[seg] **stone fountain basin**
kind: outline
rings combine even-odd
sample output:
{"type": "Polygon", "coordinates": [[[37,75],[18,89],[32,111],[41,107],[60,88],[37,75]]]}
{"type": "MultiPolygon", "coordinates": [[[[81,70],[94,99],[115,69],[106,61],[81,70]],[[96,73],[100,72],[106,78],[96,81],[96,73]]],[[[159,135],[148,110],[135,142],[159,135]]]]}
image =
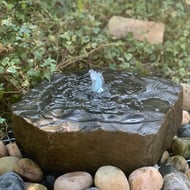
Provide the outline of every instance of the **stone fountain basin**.
{"type": "MultiPolygon", "coordinates": [[[[59,74],[52,77],[51,81],[42,83],[23,97],[21,101],[12,106],[13,116],[13,128],[15,137],[18,144],[26,155],[36,161],[45,171],[52,172],[63,172],[81,170],[87,171],[94,173],[101,165],[113,165],[118,167],[128,174],[135,169],[142,166],[153,165],[158,161],[161,155],[170,145],[171,141],[181,124],[182,116],[182,89],[179,85],[167,80],[160,79],[155,77],[151,78],[140,77],[132,74],[118,73],[112,71],[109,73],[104,73],[105,83],[109,83],[109,79],[114,80],[113,76],[117,76],[117,84],[121,86],[122,93],[118,97],[127,97],[127,101],[123,102],[119,101],[119,110],[125,110],[117,115],[118,110],[112,108],[111,113],[109,109],[100,113],[99,111],[90,110],[94,105],[87,109],[83,109],[81,104],[77,106],[69,107],[67,111],[66,107],[66,103],[61,104],[58,100],[58,104],[62,105],[62,111],[58,105],[49,109],[54,101],[56,105],[56,99],[51,97],[59,97],[57,94],[57,89],[64,84],[69,83],[69,88],[73,87],[70,92],[76,91],[76,86],[70,84],[67,79],[72,77],[83,80],[83,75],[79,74],[71,75],[67,75],[59,74]],[[118,84],[118,80],[123,82],[118,84]],[[129,102],[130,97],[132,103],[129,102]]],[[[62,93],[62,95],[66,96],[63,89],[59,89],[62,93]]],[[[90,83],[84,74],[85,82],[90,83]]],[[[113,86],[109,85],[110,93],[113,86]]]]}

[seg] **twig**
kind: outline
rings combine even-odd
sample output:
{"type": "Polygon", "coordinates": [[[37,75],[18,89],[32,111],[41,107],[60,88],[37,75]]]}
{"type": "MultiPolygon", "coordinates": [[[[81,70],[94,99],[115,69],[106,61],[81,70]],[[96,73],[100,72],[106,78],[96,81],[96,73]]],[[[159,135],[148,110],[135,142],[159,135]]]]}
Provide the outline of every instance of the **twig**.
{"type": "Polygon", "coordinates": [[[24,88],[21,88],[21,89],[14,91],[6,91],[2,93],[4,94],[17,94],[23,92],[24,88]]]}
{"type": "Polygon", "coordinates": [[[62,69],[70,65],[71,64],[75,63],[75,62],[83,59],[87,57],[97,51],[101,49],[102,48],[109,46],[116,46],[119,44],[113,43],[109,43],[107,44],[102,44],[96,48],[95,48],[90,51],[86,53],[72,58],[58,64],[57,67],[58,71],[60,69],[62,69]]]}

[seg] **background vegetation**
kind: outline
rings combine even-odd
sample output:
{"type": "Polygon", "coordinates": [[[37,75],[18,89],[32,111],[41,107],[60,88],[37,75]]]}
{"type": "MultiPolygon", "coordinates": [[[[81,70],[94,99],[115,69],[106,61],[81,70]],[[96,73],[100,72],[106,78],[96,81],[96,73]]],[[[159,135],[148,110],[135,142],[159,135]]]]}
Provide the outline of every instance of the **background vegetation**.
{"type": "Polygon", "coordinates": [[[171,79],[177,82],[190,82],[190,6],[188,0],[167,0],[163,1],[159,0],[95,0],[48,0],[44,1],[36,0],[6,0],[0,2],[0,123],[3,124],[10,114],[10,105],[15,101],[32,86],[44,79],[49,79],[53,72],[87,68],[102,68],[123,69],[143,74],[160,76],[171,79]],[[157,45],[152,45],[145,42],[136,41],[130,36],[123,40],[116,40],[106,35],[104,29],[108,21],[113,15],[117,15],[127,17],[152,21],[163,22],[166,27],[164,43],[157,45]]]}

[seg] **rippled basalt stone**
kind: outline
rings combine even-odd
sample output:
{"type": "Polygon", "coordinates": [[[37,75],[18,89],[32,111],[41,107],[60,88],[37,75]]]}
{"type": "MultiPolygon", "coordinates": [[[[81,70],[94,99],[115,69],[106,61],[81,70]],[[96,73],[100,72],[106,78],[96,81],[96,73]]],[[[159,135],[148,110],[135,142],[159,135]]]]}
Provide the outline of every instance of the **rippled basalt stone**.
{"type": "Polygon", "coordinates": [[[154,165],[159,159],[162,154],[170,145],[172,139],[181,123],[182,117],[182,87],[170,81],[154,77],[140,77],[130,73],[107,71],[103,73],[105,81],[104,93],[95,93],[91,91],[91,81],[88,73],[72,74],[57,74],[52,77],[51,81],[42,83],[23,97],[21,101],[13,105],[13,117],[14,133],[18,144],[26,155],[36,161],[43,169],[57,172],[62,171],[84,171],[95,172],[101,165],[113,165],[128,173],[139,167],[147,165],[154,165]]]}

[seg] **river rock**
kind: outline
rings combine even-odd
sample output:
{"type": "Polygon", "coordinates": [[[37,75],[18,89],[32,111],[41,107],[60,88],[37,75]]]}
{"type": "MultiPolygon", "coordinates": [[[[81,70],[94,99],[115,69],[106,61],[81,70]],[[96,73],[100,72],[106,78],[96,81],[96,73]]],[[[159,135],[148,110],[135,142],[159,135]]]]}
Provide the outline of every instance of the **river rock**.
{"type": "Polygon", "coordinates": [[[190,158],[190,138],[186,137],[183,137],[179,138],[174,138],[172,142],[171,147],[172,152],[176,155],[180,155],[184,157],[186,159],[190,158]]]}
{"type": "Polygon", "coordinates": [[[163,163],[165,164],[161,164],[159,170],[159,171],[162,176],[163,177],[168,174],[173,173],[180,172],[170,163],[163,163]]]}
{"type": "Polygon", "coordinates": [[[48,190],[51,189],[53,189],[55,181],[57,177],[57,175],[53,174],[49,174],[45,176],[44,176],[43,180],[39,183],[42,184],[48,188],[48,190]]]}
{"type": "Polygon", "coordinates": [[[177,134],[178,137],[189,137],[190,139],[190,124],[186,124],[184,125],[178,129],[177,134]]]}
{"type": "Polygon", "coordinates": [[[158,170],[153,167],[142,167],[133,171],[129,176],[129,178],[130,190],[160,190],[163,184],[163,179],[161,175],[158,170]]]}
{"type": "Polygon", "coordinates": [[[184,173],[180,172],[176,173],[173,173],[169,174],[164,177],[164,183],[162,189],[163,190],[189,190],[190,188],[190,182],[186,175],[184,173]]]}
{"type": "Polygon", "coordinates": [[[4,174],[4,173],[13,171],[13,168],[16,163],[19,159],[16,157],[11,156],[8,156],[0,158],[0,175],[4,174]]]}
{"type": "Polygon", "coordinates": [[[127,178],[123,172],[123,171],[116,167],[107,165],[108,166],[103,166],[98,169],[95,174],[94,180],[95,186],[102,190],[129,190],[129,184],[127,178]]]}
{"type": "Polygon", "coordinates": [[[184,125],[190,123],[190,115],[188,111],[183,111],[182,121],[182,125],[184,125]]]}
{"type": "Polygon", "coordinates": [[[24,155],[32,159],[39,164],[42,169],[51,172],[89,171],[93,175],[98,168],[104,165],[113,165],[126,172],[127,175],[135,169],[143,166],[152,165],[157,163],[162,153],[169,148],[174,135],[181,124],[182,116],[182,88],[180,85],[167,80],[154,77],[141,77],[134,74],[125,72],[108,70],[103,73],[106,87],[104,94],[97,94],[91,91],[91,80],[88,73],[57,74],[53,76],[49,82],[45,81],[27,94],[24,95],[21,101],[13,105],[13,129],[17,144],[21,149],[24,155]]]}
{"type": "Polygon", "coordinates": [[[0,189],[3,190],[25,190],[25,187],[24,182],[20,176],[13,172],[8,172],[0,176],[0,189]]]}
{"type": "Polygon", "coordinates": [[[56,179],[54,186],[54,190],[82,190],[88,188],[93,184],[93,180],[91,175],[89,173],[81,171],[77,171],[79,172],[70,172],[60,176],[56,179]]]}
{"type": "Polygon", "coordinates": [[[17,142],[12,142],[6,145],[8,152],[8,153],[10,156],[14,156],[20,158],[22,158],[22,156],[21,152],[16,143],[17,142]]]}
{"type": "Polygon", "coordinates": [[[166,163],[169,157],[169,152],[168,151],[164,151],[159,161],[159,164],[163,164],[166,163]]]}
{"type": "Polygon", "coordinates": [[[38,165],[37,163],[36,163],[32,160],[28,158],[21,158],[21,159],[17,161],[13,168],[14,172],[15,172],[27,180],[31,182],[37,182],[41,181],[43,177],[43,173],[41,169],[38,165]]]}
{"type": "Polygon", "coordinates": [[[43,186],[47,187],[48,190],[51,189],[53,189],[55,181],[58,175],[56,174],[57,175],[53,174],[48,174],[47,176],[46,174],[40,182],[40,184],[45,185],[43,186]]]}
{"type": "Polygon", "coordinates": [[[188,178],[190,181],[190,169],[186,170],[185,174],[188,178]]]}
{"type": "Polygon", "coordinates": [[[176,169],[182,172],[184,172],[189,169],[189,166],[187,162],[183,156],[179,155],[174,155],[176,156],[172,156],[168,158],[167,162],[172,164],[176,169]]]}
{"type": "Polygon", "coordinates": [[[25,183],[25,190],[47,190],[47,189],[44,185],[36,183],[31,183],[27,182],[29,183],[25,183]]]}
{"type": "Polygon", "coordinates": [[[189,111],[190,111],[190,84],[183,83],[181,84],[183,88],[183,109],[189,111]]]}
{"type": "Polygon", "coordinates": [[[8,156],[8,152],[7,148],[3,142],[3,141],[0,140],[0,158],[6,156],[8,156]]]}
{"type": "Polygon", "coordinates": [[[165,27],[163,23],[159,23],[147,21],[140,20],[128,18],[126,18],[118,16],[114,16],[109,20],[106,30],[107,28],[107,33],[112,35],[116,37],[117,38],[124,38],[126,37],[128,33],[133,33],[134,38],[140,40],[140,41],[144,41],[146,40],[150,43],[155,44],[164,42],[163,41],[164,31],[165,27]]]}

